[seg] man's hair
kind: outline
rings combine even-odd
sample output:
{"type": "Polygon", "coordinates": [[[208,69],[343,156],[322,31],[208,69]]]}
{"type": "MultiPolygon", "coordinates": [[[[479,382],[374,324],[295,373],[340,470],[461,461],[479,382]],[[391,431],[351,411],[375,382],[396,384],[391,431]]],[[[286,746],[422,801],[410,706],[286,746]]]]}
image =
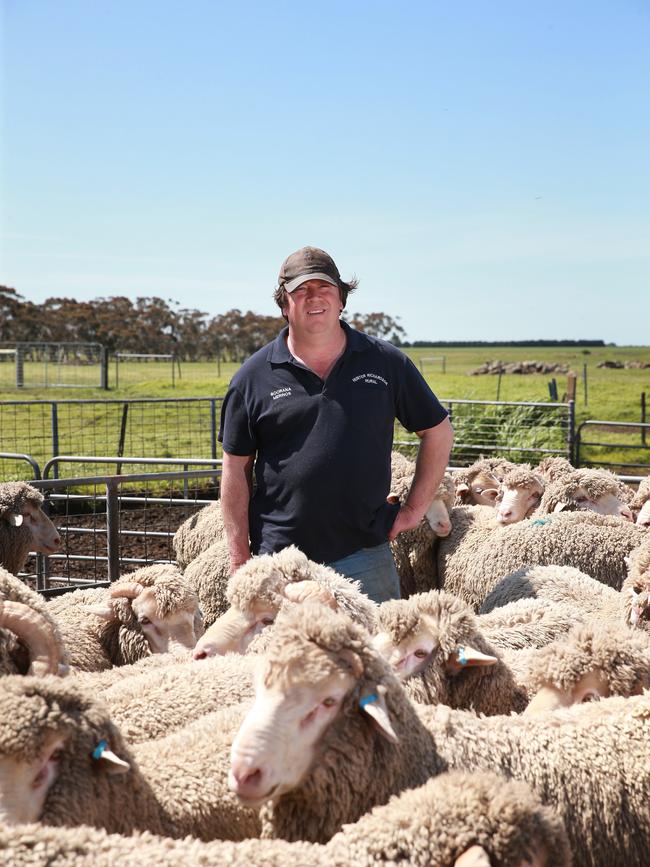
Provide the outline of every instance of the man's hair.
{"type": "MultiPolygon", "coordinates": [[[[347,283],[340,280],[338,285],[341,304],[345,309],[348,295],[356,289],[358,285],[358,279],[354,278],[347,283]]],[[[287,318],[284,312],[284,308],[286,301],[287,292],[283,285],[275,288],[273,295],[274,299],[282,311],[282,316],[286,321],[287,318]]]]}

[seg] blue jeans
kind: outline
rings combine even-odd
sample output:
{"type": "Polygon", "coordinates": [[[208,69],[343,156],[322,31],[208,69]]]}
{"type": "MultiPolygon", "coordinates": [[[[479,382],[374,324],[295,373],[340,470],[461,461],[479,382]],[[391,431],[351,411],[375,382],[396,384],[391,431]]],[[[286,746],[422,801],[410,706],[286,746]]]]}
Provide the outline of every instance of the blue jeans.
{"type": "Polygon", "coordinates": [[[379,546],[361,549],[343,558],[326,564],[337,572],[351,579],[359,581],[363,592],[372,600],[377,603],[392,599],[400,599],[400,582],[389,543],[385,542],[379,546]]]}

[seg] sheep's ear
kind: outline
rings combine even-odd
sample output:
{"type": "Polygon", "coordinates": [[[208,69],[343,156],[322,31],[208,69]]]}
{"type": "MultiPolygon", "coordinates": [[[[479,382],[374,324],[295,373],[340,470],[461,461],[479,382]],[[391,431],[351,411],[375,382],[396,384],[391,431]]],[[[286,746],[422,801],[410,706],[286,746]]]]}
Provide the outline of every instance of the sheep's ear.
{"type": "Polygon", "coordinates": [[[18,513],[10,512],[8,518],[9,524],[15,527],[19,527],[23,524],[24,518],[23,514],[18,513]]]}
{"type": "Polygon", "coordinates": [[[629,570],[631,565],[631,558],[627,555],[623,557],[626,568],[629,570]]]}
{"type": "Polygon", "coordinates": [[[102,619],[109,621],[117,619],[117,614],[111,603],[107,602],[102,604],[92,605],[83,605],[82,609],[102,619]]]}
{"type": "Polygon", "coordinates": [[[564,502],[558,502],[555,506],[553,510],[554,513],[560,512],[568,507],[568,503],[564,502]]]}
{"type": "Polygon", "coordinates": [[[482,846],[474,845],[467,850],[454,861],[453,867],[491,867],[491,862],[488,854],[482,846]]]}
{"type": "Polygon", "coordinates": [[[456,488],[456,494],[461,496],[466,494],[468,493],[470,489],[468,484],[466,483],[460,483],[456,488]]]}
{"type": "Polygon", "coordinates": [[[496,657],[482,653],[468,645],[459,645],[447,660],[447,670],[452,674],[456,674],[466,668],[476,666],[484,667],[494,665],[499,661],[496,657]]]}
{"type": "Polygon", "coordinates": [[[362,711],[369,716],[373,727],[384,737],[390,742],[395,744],[399,743],[399,739],[392,726],[385,699],[386,689],[383,685],[378,684],[373,688],[370,684],[363,690],[359,700],[359,705],[362,711]]]}
{"type": "Polygon", "coordinates": [[[111,775],[119,775],[127,773],[130,769],[130,764],[117,756],[113,751],[108,748],[108,744],[106,740],[102,739],[93,751],[91,756],[96,767],[105,773],[111,775]]]}

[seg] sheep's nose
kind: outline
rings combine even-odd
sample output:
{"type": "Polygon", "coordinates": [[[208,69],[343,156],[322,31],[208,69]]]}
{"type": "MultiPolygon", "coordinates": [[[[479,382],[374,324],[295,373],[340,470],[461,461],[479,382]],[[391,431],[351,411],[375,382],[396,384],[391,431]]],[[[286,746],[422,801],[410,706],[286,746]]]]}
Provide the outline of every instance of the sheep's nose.
{"type": "Polygon", "coordinates": [[[638,525],[644,527],[650,527],[650,516],[642,518],[640,516],[637,522],[638,525]]]}
{"type": "Polygon", "coordinates": [[[513,513],[511,509],[505,510],[498,510],[497,517],[499,521],[505,523],[509,521],[512,517],[513,513]]]}
{"type": "Polygon", "coordinates": [[[435,530],[436,534],[441,537],[447,537],[451,531],[451,522],[447,521],[448,522],[439,521],[441,522],[437,522],[435,530]]]}
{"type": "Polygon", "coordinates": [[[633,515],[631,511],[628,507],[622,507],[619,513],[621,517],[625,520],[630,521],[634,521],[633,515]]]}
{"type": "Polygon", "coordinates": [[[263,769],[256,767],[251,767],[246,763],[240,763],[233,758],[228,778],[228,785],[229,789],[242,798],[254,799],[260,796],[263,792],[265,784],[265,775],[263,769]]]}

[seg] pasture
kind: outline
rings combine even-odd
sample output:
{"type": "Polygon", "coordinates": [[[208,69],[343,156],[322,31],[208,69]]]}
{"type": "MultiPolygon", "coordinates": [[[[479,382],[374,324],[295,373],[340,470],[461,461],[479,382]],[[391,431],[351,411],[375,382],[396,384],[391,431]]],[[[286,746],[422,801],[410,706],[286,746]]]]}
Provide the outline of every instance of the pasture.
{"type": "MultiPolygon", "coordinates": [[[[560,401],[567,388],[567,374],[503,374],[500,383],[497,375],[469,375],[470,371],[489,360],[546,362],[565,365],[577,375],[576,402],[576,426],[586,419],[641,422],[641,394],[645,392],[650,402],[650,369],[614,369],[597,367],[602,360],[650,362],[650,347],[530,347],[422,348],[405,350],[422,371],[434,391],[441,399],[470,400],[496,400],[498,389],[500,401],[549,401],[548,382],[555,377],[560,401]],[[440,360],[430,360],[444,354],[446,361],[444,374],[440,360]],[[587,395],[583,379],[585,366],[587,375],[587,395]]],[[[114,363],[109,366],[109,391],[98,388],[14,388],[7,363],[0,365],[4,369],[0,381],[0,401],[71,400],[87,399],[116,401],[140,398],[222,397],[239,364],[227,362],[182,362],[180,376],[176,373],[173,386],[170,362],[132,362],[120,364],[119,388],[115,388],[114,363]]],[[[207,456],[205,448],[182,431],[156,429],[155,420],[146,418],[147,409],[140,420],[141,444],[130,454],[165,454],[156,440],[174,438],[176,447],[169,452],[177,455],[182,444],[182,454],[207,456]],[[148,448],[149,437],[154,447],[148,448]]],[[[597,440],[635,445],[635,456],[624,450],[608,455],[615,460],[635,460],[650,464],[650,452],[643,447],[638,430],[613,434],[598,431],[597,440]]],[[[69,443],[59,449],[60,454],[116,454],[113,433],[103,433],[101,424],[94,423],[92,446],[69,443]]],[[[21,451],[19,430],[9,431],[0,414],[0,450],[21,451]]],[[[45,424],[26,408],[20,411],[18,428],[45,424]]],[[[81,412],[78,421],[80,434],[87,427],[81,412]]],[[[592,449],[593,456],[597,457],[599,449],[592,449]]]]}

